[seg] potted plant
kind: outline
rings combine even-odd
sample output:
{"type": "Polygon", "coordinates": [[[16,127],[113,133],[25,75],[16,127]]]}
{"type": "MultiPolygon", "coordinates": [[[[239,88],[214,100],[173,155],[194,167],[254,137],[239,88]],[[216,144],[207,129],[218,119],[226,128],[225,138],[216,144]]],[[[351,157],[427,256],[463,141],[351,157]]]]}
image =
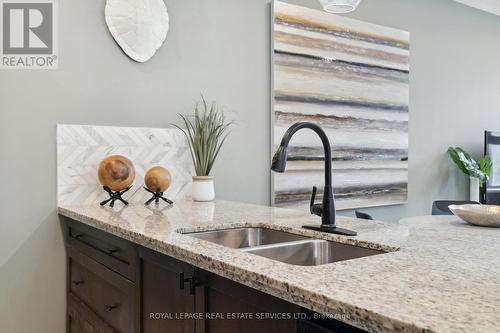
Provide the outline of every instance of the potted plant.
{"type": "Polygon", "coordinates": [[[448,147],[448,153],[453,161],[463,173],[469,176],[470,180],[470,201],[477,201],[483,203],[484,201],[481,197],[480,193],[484,191],[485,186],[490,176],[492,164],[490,157],[486,155],[478,161],[474,160],[466,151],[459,147],[448,147]]]}
{"type": "Polygon", "coordinates": [[[182,120],[184,128],[174,125],[184,133],[188,141],[191,155],[194,165],[196,176],[192,177],[193,181],[192,194],[193,200],[198,201],[211,201],[215,199],[214,179],[210,174],[215,161],[219,153],[221,148],[230,132],[229,129],[233,122],[226,120],[223,109],[214,102],[208,104],[202,95],[202,101],[197,103],[195,108],[194,115],[186,116],[179,114],[179,116],[182,120]]]}

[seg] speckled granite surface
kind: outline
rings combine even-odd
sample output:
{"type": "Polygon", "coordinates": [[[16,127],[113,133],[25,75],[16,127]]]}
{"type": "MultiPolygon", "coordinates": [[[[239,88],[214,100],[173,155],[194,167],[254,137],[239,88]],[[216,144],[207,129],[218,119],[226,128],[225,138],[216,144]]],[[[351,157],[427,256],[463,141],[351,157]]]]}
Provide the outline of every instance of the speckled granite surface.
{"type": "Polygon", "coordinates": [[[299,228],[302,224],[319,222],[317,218],[306,213],[282,209],[223,201],[212,203],[195,203],[186,201],[177,203],[172,208],[157,208],[132,205],[127,207],[103,208],[98,205],[66,206],[59,207],[60,214],[98,228],[252,287],[313,310],[333,315],[338,319],[372,332],[498,332],[500,319],[500,229],[482,228],[468,225],[452,216],[410,218],[397,223],[359,220],[339,217],[338,226],[358,230],[358,236],[350,238],[341,236],[321,234],[299,228]],[[312,236],[317,238],[340,241],[394,252],[314,267],[289,265],[180,234],[175,231],[209,230],[242,226],[264,226],[312,236]]]}

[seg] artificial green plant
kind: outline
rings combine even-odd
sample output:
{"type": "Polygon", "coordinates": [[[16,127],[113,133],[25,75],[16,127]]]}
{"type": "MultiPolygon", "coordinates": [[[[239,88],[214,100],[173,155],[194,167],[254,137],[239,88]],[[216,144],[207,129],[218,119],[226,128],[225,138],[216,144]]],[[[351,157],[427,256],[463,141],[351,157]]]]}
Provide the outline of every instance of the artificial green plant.
{"type": "Polygon", "coordinates": [[[466,151],[459,147],[449,147],[448,152],[450,156],[453,161],[463,173],[472,177],[479,179],[480,185],[482,188],[486,183],[491,175],[491,171],[492,163],[491,158],[487,155],[477,161],[472,158],[466,151]]]}
{"type": "Polygon", "coordinates": [[[194,165],[195,171],[197,176],[209,176],[215,161],[219,153],[221,148],[230,132],[230,126],[234,123],[231,121],[227,121],[223,109],[217,103],[213,102],[209,104],[202,95],[202,102],[197,102],[195,107],[194,114],[186,116],[181,114],[179,116],[183,122],[184,128],[174,124],[174,126],[181,130],[185,135],[188,141],[191,155],[194,165]]]}

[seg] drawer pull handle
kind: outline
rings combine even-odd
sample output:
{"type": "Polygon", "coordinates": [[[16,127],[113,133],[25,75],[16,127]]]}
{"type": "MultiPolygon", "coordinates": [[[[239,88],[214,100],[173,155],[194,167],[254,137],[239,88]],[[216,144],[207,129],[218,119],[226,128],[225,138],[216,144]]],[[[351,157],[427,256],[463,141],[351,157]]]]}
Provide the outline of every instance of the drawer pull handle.
{"type": "Polygon", "coordinates": [[[195,295],[195,288],[200,285],[197,280],[196,277],[192,276],[194,277],[185,278],[185,274],[184,273],[180,273],[179,278],[180,276],[180,289],[183,290],[185,289],[185,283],[189,283],[189,287],[190,293],[191,295],[195,295]]]}
{"type": "Polygon", "coordinates": [[[74,280],[72,281],[75,286],[78,286],[84,283],[84,281],[82,280],[74,280]]]}
{"type": "Polygon", "coordinates": [[[120,251],[118,250],[120,249],[109,249],[108,251],[107,249],[107,254],[112,255],[120,251]]]}
{"type": "Polygon", "coordinates": [[[113,311],[113,310],[118,308],[120,306],[118,305],[105,305],[106,310],[109,312],[113,311]]]}
{"type": "Polygon", "coordinates": [[[79,233],[81,234],[77,234],[73,235],[73,239],[74,238],[78,239],[83,237],[85,235],[83,234],[79,233]]]}

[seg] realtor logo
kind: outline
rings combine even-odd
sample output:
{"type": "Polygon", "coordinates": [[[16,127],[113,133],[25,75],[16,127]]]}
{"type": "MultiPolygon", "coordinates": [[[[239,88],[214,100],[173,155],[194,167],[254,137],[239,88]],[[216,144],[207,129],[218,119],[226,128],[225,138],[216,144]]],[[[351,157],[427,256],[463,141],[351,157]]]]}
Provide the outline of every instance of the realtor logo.
{"type": "Polygon", "coordinates": [[[58,64],[57,43],[57,5],[56,0],[27,0],[30,2],[15,0],[0,0],[2,37],[1,46],[1,60],[0,67],[3,69],[56,69],[58,64]]]}

